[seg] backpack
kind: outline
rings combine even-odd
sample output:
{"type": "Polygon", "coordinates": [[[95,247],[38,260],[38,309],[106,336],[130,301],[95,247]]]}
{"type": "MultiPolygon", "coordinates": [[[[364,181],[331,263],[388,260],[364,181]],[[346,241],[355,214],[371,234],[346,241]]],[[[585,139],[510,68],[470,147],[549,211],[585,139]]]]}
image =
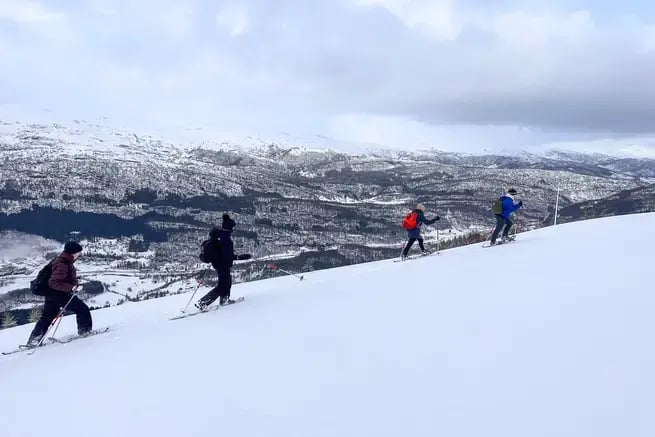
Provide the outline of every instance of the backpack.
{"type": "Polygon", "coordinates": [[[45,296],[47,292],[51,290],[48,283],[52,273],[52,261],[51,261],[39,271],[35,279],[30,282],[30,289],[33,294],[40,296],[45,296]]]}
{"type": "Polygon", "coordinates": [[[219,247],[217,247],[218,241],[210,238],[201,243],[201,249],[199,255],[199,259],[204,263],[209,263],[216,262],[220,258],[220,254],[219,247]]]}
{"type": "Polygon", "coordinates": [[[405,217],[402,223],[403,228],[407,230],[412,230],[416,228],[417,227],[418,213],[414,211],[413,211],[408,214],[405,217]]]}
{"type": "Polygon", "coordinates": [[[493,213],[497,215],[501,215],[502,213],[502,202],[503,204],[502,197],[495,200],[492,205],[492,209],[493,213]]]}

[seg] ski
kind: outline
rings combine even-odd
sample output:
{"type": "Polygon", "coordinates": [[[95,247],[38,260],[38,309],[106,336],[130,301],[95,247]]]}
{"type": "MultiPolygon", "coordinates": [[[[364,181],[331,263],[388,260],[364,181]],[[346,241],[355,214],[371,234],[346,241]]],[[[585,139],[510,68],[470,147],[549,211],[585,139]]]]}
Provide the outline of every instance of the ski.
{"type": "Polygon", "coordinates": [[[481,247],[486,248],[492,247],[505,245],[515,241],[515,239],[514,238],[510,238],[503,242],[503,241],[498,242],[494,245],[492,246],[489,241],[487,241],[481,245],[481,247]]]}
{"type": "MultiPolygon", "coordinates": [[[[203,310],[199,310],[191,312],[182,313],[176,316],[169,318],[169,320],[176,320],[188,317],[217,310],[222,307],[221,305],[211,305],[203,310]]],[[[222,306],[226,306],[234,304],[241,302],[246,299],[244,297],[240,297],[233,302],[234,303],[229,303],[222,306]]]]}
{"type": "Polygon", "coordinates": [[[193,316],[199,314],[214,311],[220,308],[220,306],[218,305],[212,305],[203,310],[199,310],[190,312],[181,312],[179,315],[169,318],[169,320],[175,320],[193,316]]]}
{"type": "MultiPolygon", "coordinates": [[[[47,338],[41,345],[39,348],[54,344],[65,344],[75,340],[86,338],[92,336],[101,334],[107,332],[111,328],[107,327],[98,330],[94,330],[90,333],[86,335],[82,336],[76,335],[60,339],[52,337],[47,338]]],[[[21,352],[26,352],[30,351],[29,354],[33,354],[37,348],[36,346],[23,345],[19,345],[18,348],[12,351],[2,352],[2,355],[10,355],[15,354],[21,352]]]]}
{"type": "Polygon", "coordinates": [[[431,251],[431,252],[424,254],[411,255],[405,258],[397,258],[392,261],[396,262],[403,262],[435,255],[441,253],[438,251],[431,251]]]}
{"type": "Polygon", "coordinates": [[[108,332],[110,329],[109,327],[105,327],[105,328],[97,330],[93,330],[87,334],[83,335],[75,335],[61,339],[59,339],[52,337],[50,337],[47,339],[53,343],[65,344],[73,341],[101,334],[108,332]]]}
{"type": "MultiPolygon", "coordinates": [[[[31,346],[26,344],[25,344],[18,345],[18,348],[12,351],[4,352],[2,352],[2,355],[11,355],[16,353],[23,352],[31,351],[37,348],[36,346],[31,346]]],[[[51,341],[49,342],[48,343],[46,339],[40,347],[43,347],[49,344],[50,344],[54,343],[51,341]]]]}
{"type": "Polygon", "coordinates": [[[19,345],[17,349],[10,351],[6,352],[2,352],[2,355],[10,355],[21,352],[25,352],[27,351],[36,348],[33,346],[23,345],[19,345]]]}

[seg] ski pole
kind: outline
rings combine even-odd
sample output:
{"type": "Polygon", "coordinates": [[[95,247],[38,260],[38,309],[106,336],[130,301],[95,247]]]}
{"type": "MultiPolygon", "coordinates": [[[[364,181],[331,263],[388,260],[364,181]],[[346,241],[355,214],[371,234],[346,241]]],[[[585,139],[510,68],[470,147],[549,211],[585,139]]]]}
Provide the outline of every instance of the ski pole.
{"type": "Polygon", "coordinates": [[[402,258],[407,242],[405,242],[402,244],[401,251],[399,256],[402,260],[402,258]]]}
{"type": "Polygon", "coordinates": [[[266,267],[273,270],[278,270],[293,276],[297,277],[301,282],[304,278],[304,276],[303,275],[299,275],[280,268],[274,264],[268,264],[266,267]]]}
{"type": "Polygon", "coordinates": [[[439,227],[438,225],[434,226],[436,227],[437,237],[437,253],[439,253],[439,227]]]}
{"type": "MultiPolygon", "coordinates": [[[[63,319],[64,313],[63,311],[57,318],[57,323],[54,330],[52,336],[50,337],[54,337],[55,336],[62,319],[63,319]]],[[[45,334],[44,337],[45,339],[45,334]]]]}
{"type": "Polygon", "coordinates": [[[487,237],[485,239],[483,243],[485,243],[490,242],[492,235],[495,229],[495,227],[492,227],[489,232],[487,237]]]}
{"type": "Polygon", "coordinates": [[[298,278],[302,281],[304,278],[304,276],[303,275],[299,275],[285,270],[283,269],[278,268],[278,270],[279,270],[290,275],[294,276],[298,278]]]}
{"type": "Polygon", "coordinates": [[[198,284],[196,288],[191,297],[182,311],[182,313],[185,313],[188,307],[193,299],[199,288],[202,284],[202,280],[203,280],[206,274],[209,269],[205,269],[202,274],[198,280],[198,284]]]}
{"type": "Polygon", "coordinates": [[[56,324],[56,326],[52,336],[54,336],[64,315],[67,308],[71,302],[77,294],[77,290],[73,292],[70,298],[67,302],[61,309],[54,320],[51,323],[35,347],[30,353],[31,354],[35,353],[36,349],[40,347],[48,336],[48,333],[52,327],[56,324]]]}
{"type": "MultiPolygon", "coordinates": [[[[61,310],[57,318],[57,323],[53,332],[52,337],[53,335],[53,338],[57,331],[61,321],[62,320],[69,305],[76,296],[78,292],[77,288],[73,293],[71,297],[66,304],[61,310]]],[[[42,338],[45,338],[45,334],[44,337],[42,338]]]]}

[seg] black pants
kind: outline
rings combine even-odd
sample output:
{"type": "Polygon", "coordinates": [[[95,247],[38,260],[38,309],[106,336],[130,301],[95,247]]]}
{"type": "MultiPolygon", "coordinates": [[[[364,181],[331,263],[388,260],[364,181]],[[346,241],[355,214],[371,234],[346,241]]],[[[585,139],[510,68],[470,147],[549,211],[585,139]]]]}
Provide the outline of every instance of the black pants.
{"type": "Polygon", "coordinates": [[[402,252],[402,256],[407,256],[409,251],[416,241],[418,241],[419,246],[422,252],[423,251],[425,250],[424,246],[424,242],[423,238],[409,238],[408,242],[406,243],[405,247],[402,252]]]}
{"type": "Polygon", "coordinates": [[[502,229],[503,230],[502,235],[503,237],[507,237],[510,229],[514,223],[510,219],[506,218],[501,215],[495,214],[497,223],[492,235],[491,240],[492,243],[495,243],[496,240],[502,229]]]}
{"type": "Polygon", "coordinates": [[[203,304],[210,305],[219,297],[224,298],[229,298],[231,289],[232,282],[231,273],[229,269],[227,270],[217,270],[218,277],[218,281],[217,285],[204,296],[200,300],[203,304]]]}
{"type": "MultiPolygon", "coordinates": [[[[30,339],[42,337],[61,309],[70,299],[71,294],[62,292],[51,291],[47,294],[44,308],[40,319],[37,323],[31,334],[30,339]]],[[[77,297],[73,297],[68,305],[67,310],[76,314],[78,334],[82,334],[92,329],[92,320],[90,311],[87,305],[77,297]]]]}

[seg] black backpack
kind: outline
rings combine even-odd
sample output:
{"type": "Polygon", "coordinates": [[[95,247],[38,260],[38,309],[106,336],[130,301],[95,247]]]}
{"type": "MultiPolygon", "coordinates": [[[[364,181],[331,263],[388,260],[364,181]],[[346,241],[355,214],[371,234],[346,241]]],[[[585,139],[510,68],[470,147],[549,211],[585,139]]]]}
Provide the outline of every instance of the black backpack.
{"type": "Polygon", "coordinates": [[[45,296],[47,292],[51,290],[48,283],[52,273],[52,261],[51,261],[39,271],[35,279],[30,282],[30,289],[33,294],[40,296],[45,296]]]}
{"type": "Polygon", "coordinates": [[[211,238],[206,240],[201,243],[201,248],[199,258],[203,263],[208,263],[217,262],[220,257],[220,242],[211,238]]]}

